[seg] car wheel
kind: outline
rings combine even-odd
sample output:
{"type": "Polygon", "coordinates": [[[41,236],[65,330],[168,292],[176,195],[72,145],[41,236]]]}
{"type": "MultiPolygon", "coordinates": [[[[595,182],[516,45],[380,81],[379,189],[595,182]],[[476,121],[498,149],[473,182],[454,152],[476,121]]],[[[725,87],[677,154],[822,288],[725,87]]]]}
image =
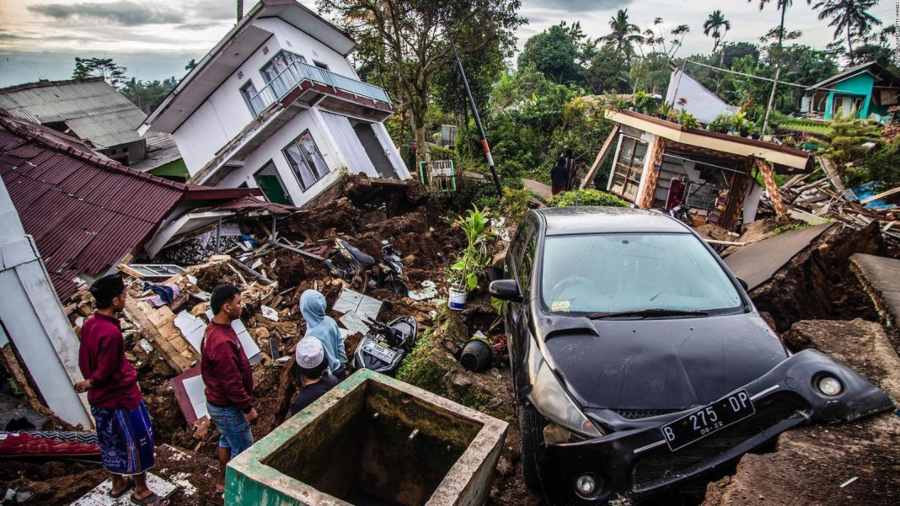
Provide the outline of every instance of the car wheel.
{"type": "Polygon", "coordinates": [[[529,490],[537,494],[542,494],[542,488],[540,472],[544,459],[544,445],[543,434],[544,422],[543,418],[532,405],[526,404],[519,407],[519,419],[523,469],[524,481],[529,490]]]}

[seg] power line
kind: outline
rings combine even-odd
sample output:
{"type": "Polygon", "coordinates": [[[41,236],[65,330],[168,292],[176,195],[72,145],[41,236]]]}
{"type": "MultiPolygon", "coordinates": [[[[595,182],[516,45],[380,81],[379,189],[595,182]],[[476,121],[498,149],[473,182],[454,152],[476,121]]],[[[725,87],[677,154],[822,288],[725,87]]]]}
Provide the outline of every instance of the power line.
{"type": "MultiPolygon", "coordinates": [[[[688,62],[703,67],[718,71],[769,82],[775,82],[775,79],[755,75],[715,66],[691,60],[685,60],[688,62]]],[[[779,85],[786,85],[804,89],[805,90],[811,87],[808,85],[803,85],[803,84],[787,82],[780,79],[777,81],[779,85]]],[[[820,87],[815,90],[834,91],[842,91],[840,90],[831,88],[820,87]]]]}

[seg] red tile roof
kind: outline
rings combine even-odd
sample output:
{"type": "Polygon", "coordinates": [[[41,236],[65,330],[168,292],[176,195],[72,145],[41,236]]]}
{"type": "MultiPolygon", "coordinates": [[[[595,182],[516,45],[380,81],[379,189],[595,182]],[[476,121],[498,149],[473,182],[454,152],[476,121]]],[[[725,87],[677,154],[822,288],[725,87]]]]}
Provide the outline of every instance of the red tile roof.
{"type": "Polygon", "coordinates": [[[118,163],[96,154],[77,140],[50,129],[10,117],[5,111],[0,111],[0,173],[26,230],[35,240],[59,297],[65,301],[77,288],[74,278],[81,274],[92,276],[101,275],[150,236],[164,218],[189,190],[187,186],[131,170],[118,163]]]}

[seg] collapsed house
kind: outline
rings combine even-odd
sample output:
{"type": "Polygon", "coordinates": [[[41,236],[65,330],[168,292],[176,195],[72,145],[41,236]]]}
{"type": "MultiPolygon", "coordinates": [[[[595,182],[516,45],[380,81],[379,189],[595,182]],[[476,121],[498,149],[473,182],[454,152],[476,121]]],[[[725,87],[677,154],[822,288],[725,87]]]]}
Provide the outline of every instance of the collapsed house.
{"type": "Polygon", "coordinates": [[[73,425],[90,426],[90,417],[71,385],[81,377],[77,365],[77,341],[67,316],[78,308],[65,304],[79,288],[134,257],[143,255],[147,242],[173,236],[163,224],[194,223],[197,231],[195,211],[215,214],[217,220],[247,212],[271,214],[289,212],[287,208],[256,199],[260,192],[255,189],[220,189],[181,184],[137,172],[94,152],[80,141],[60,132],[12,117],[0,109],[0,175],[9,195],[3,214],[5,235],[3,257],[2,291],[6,297],[0,309],[4,346],[11,345],[14,353],[3,353],[6,368],[36,404],[45,404],[63,420],[73,425]]]}
{"type": "Polygon", "coordinates": [[[677,123],[628,110],[608,110],[606,115],[615,125],[582,186],[593,180],[597,170],[615,145],[612,167],[605,189],[641,208],[672,209],[680,206],[689,209],[695,224],[711,223],[730,230],[754,221],[763,190],[754,177],[757,170],[765,183],[765,191],[773,197],[776,213],[782,217],[786,212],[779,199],[774,173],[806,172],[809,167],[810,155],[804,151],[772,143],[685,127],[677,123]]]}
{"type": "Polygon", "coordinates": [[[302,206],[335,182],[341,172],[363,173],[371,177],[408,179],[410,175],[383,123],[394,111],[389,95],[380,87],[361,81],[347,57],[356,44],[348,35],[294,0],[262,0],[207,54],[139,128],[142,135],[149,131],[172,134],[184,159],[192,182],[224,188],[260,187],[270,201],[302,206]]]}
{"type": "Polygon", "coordinates": [[[76,138],[104,156],[128,166],[142,165],[140,171],[151,171],[171,163],[176,165],[181,156],[176,149],[171,149],[172,144],[170,136],[159,135],[150,143],[138,134],[137,129],[146,114],[100,77],[94,77],[80,80],[49,81],[45,80],[0,89],[0,109],[4,109],[12,116],[45,126],[76,138]],[[160,145],[167,149],[161,150],[160,145]]]}

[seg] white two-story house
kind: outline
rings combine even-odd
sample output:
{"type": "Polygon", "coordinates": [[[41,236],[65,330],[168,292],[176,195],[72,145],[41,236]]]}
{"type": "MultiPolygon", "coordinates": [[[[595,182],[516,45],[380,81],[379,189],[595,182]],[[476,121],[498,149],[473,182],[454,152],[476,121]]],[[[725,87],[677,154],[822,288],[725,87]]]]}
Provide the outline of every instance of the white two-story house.
{"type": "Polygon", "coordinates": [[[332,184],[342,171],[367,174],[372,177],[408,179],[410,174],[382,122],[394,112],[389,95],[382,88],[361,81],[347,58],[356,43],[345,33],[294,0],[260,0],[196,66],[154,112],[146,118],[139,131],[143,135],[149,130],[172,134],[183,157],[193,183],[223,187],[258,186],[271,201],[301,206],[332,184]]]}

